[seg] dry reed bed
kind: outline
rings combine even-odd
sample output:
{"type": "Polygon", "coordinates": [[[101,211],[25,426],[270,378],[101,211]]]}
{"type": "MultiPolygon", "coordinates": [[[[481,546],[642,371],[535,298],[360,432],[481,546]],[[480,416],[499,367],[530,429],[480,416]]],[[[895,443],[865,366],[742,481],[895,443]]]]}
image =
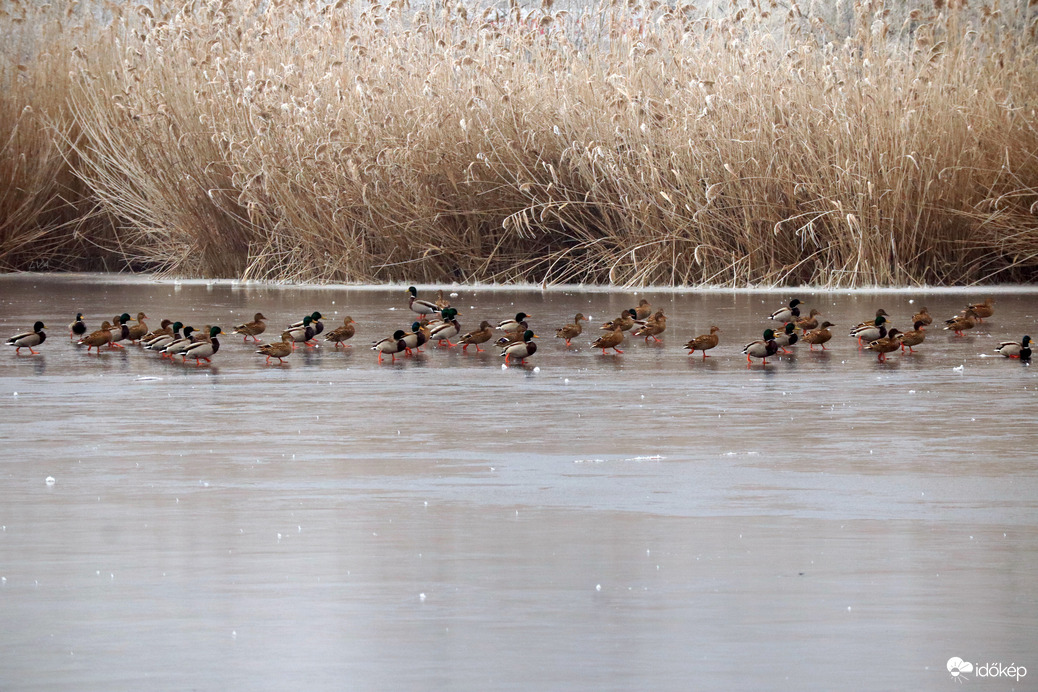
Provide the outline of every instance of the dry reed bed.
{"type": "Polygon", "coordinates": [[[108,4],[109,22],[15,5],[51,33],[33,61],[15,55],[0,75],[19,89],[0,100],[0,134],[15,131],[0,154],[0,172],[27,200],[0,199],[0,259],[61,252],[61,224],[47,220],[60,199],[86,219],[110,219],[116,235],[95,241],[131,264],[185,275],[321,281],[523,281],[646,284],[812,283],[831,286],[1033,280],[1038,266],[1038,59],[1031,9],[934,5],[894,14],[878,3],[858,3],[837,18],[812,15],[824,5],[786,8],[746,1],[711,10],[644,3],[615,3],[585,10],[542,7],[504,11],[449,5],[221,1],[121,9],[108,4]],[[20,154],[37,163],[33,171],[18,163],[20,154]],[[26,128],[25,104],[38,114],[26,128]]]}

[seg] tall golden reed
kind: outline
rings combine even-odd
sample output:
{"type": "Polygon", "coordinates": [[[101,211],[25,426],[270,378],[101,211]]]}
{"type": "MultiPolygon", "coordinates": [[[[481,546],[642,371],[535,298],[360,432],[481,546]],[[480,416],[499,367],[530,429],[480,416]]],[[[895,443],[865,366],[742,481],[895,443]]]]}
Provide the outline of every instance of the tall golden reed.
{"type": "Polygon", "coordinates": [[[92,220],[100,213],[117,229],[114,239],[96,241],[130,264],[185,275],[321,281],[514,281],[697,285],[800,284],[843,286],[1033,280],[1038,266],[1038,55],[1034,8],[1021,3],[967,8],[960,0],[894,11],[877,1],[790,4],[738,0],[722,7],[617,0],[585,9],[552,5],[482,9],[466,3],[198,0],[135,6],[113,3],[86,15],[16,5],[36,25],[57,25],[30,57],[12,56],[0,73],[6,85],[34,85],[0,101],[0,176],[26,178],[24,205],[0,199],[0,260],[56,254],[63,225],[43,221],[60,199],[92,220]],[[24,104],[44,113],[26,134],[24,104]],[[30,173],[19,165],[21,154],[50,168],[30,173]],[[58,193],[39,181],[76,177],[58,193]]]}

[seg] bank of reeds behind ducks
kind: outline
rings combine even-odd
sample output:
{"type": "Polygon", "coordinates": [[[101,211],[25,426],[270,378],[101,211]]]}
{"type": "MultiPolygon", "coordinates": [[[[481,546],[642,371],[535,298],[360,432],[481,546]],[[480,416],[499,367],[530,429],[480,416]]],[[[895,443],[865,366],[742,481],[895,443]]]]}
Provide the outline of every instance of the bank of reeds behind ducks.
{"type": "MultiPolygon", "coordinates": [[[[941,2],[895,16],[877,3],[856,3],[852,20],[840,30],[805,7],[736,2],[720,11],[622,2],[585,9],[484,10],[458,5],[267,3],[227,0],[119,9],[107,24],[79,30],[67,54],[69,81],[44,94],[50,126],[39,130],[67,149],[67,165],[86,186],[78,208],[97,208],[119,231],[111,250],[128,263],[184,275],[323,281],[510,281],[728,285],[806,283],[833,286],[1033,280],[1038,266],[1038,153],[1035,12],[1022,7],[969,10],[941,2]]],[[[31,61],[25,78],[40,86],[47,61],[31,61]]]]}

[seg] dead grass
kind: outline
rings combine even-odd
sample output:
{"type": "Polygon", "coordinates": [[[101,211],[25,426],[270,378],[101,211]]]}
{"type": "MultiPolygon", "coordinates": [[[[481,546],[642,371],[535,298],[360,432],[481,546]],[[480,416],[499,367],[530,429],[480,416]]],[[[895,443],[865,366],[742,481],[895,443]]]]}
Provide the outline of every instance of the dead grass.
{"type": "MultiPolygon", "coordinates": [[[[828,16],[830,4],[738,2],[708,10],[646,2],[483,10],[461,4],[412,5],[224,0],[132,8],[109,4],[103,23],[67,14],[45,17],[65,34],[51,35],[28,62],[11,54],[0,75],[10,88],[0,105],[0,172],[23,199],[0,198],[0,267],[59,252],[76,220],[108,219],[117,235],[96,242],[127,263],[184,275],[320,281],[516,281],[691,285],[801,284],[842,286],[1034,280],[1038,266],[1038,153],[1035,7],[991,4],[968,10],[955,2],[890,12],[879,1],[836,5],[844,14],[828,16]],[[27,129],[24,104],[47,113],[27,129]],[[57,206],[77,215],[48,220],[57,206]]],[[[21,4],[13,14],[57,12],[21,4]]]]}

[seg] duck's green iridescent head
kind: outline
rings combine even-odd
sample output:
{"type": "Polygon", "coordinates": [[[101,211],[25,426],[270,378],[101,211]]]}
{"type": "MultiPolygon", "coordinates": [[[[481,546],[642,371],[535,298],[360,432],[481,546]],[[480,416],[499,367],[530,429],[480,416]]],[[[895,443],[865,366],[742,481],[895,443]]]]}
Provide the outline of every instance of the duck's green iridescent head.
{"type": "Polygon", "coordinates": [[[792,334],[797,326],[792,322],[786,324],[784,330],[786,335],[792,334]]]}
{"type": "Polygon", "coordinates": [[[417,291],[416,287],[412,286],[411,286],[407,289],[408,291],[412,297],[417,297],[417,291]]]}
{"type": "Polygon", "coordinates": [[[525,330],[523,337],[524,342],[529,342],[533,339],[535,335],[532,330],[525,330]]]}
{"type": "Polygon", "coordinates": [[[417,333],[420,331],[421,325],[418,321],[412,323],[411,328],[413,333],[417,333]]]}
{"type": "Polygon", "coordinates": [[[45,327],[44,323],[41,321],[37,321],[34,323],[33,330],[34,332],[38,332],[42,331],[45,327]]]}
{"type": "Polygon", "coordinates": [[[318,311],[314,311],[310,316],[312,321],[318,321],[322,318],[322,314],[318,311]]]}
{"type": "Polygon", "coordinates": [[[637,318],[637,310],[633,308],[626,310],[626,312],[633,318],[637,318]]]}
{"type": "Polygon", "coordinates": [[[77,312],[76,315],[76,321],[78,321],[82,320],[83,316],[84,315],[80,312],[77,312]]]}
{"type": "Polygon", "coordinates": [[[790,308],[794,308],[801,304],[801,300],[794,298],[789,302],[789,306],[790,308]]]}
{"type": "Polygon", "coordinates": [[[406,333],[402,330],[398,330],[393,333],[393,338],[396,342],[404,338],[405,334],[406,333]]]}
{"type": "Polygon", "coordinates": [[[766,329],[763,333],[763,338],[765,341],[769,341],[773,340],[775,335],[773,329],[766,329]]]}
{"type": "Polygon", "coordinates": [[[194,327],[190,326],[186,326],[188,327],[184,327],[183,332],[185,338],[190,337],[190,335],[196,331],[197,331],[194,327]]]}
{"type": "Polygon", "coordinates": [[[1022,339],[1022,346],[1026,347],[1029,346],[1030,342],[1031,342],[1031,338],[1029,335],[1025,335],[1022,339]]]}
{"type": "Polygon", "coordinates": [[[210,334],[210,338],[214,338],[219,335],[223,334],[222,329],[218,326],[211,326],[209,334],[210,334]]]}
{"type": "Polygon", "coordinates": [[[130,320],[131,316],[127,313],[123,313],[119,318],[120,324],[124,324],[130,320]]]}
{"type": "Polygon", "coordinates": [[[172,327],[174,332],[178,332],[182,329],[183,325],[180,321],[172,323],[172,327]]]}
{"type": "Polygon", "coordinates": [[[880,326],[886,322],[885,316],[881,315],[877,315],[874,321],[875,326],[880,326]]]}
{"type": "Polygon", "coordinates": [[[313,322],[312,318],[308,315],[303,318],[302,322],[304,327],[308,326],[313,322]]]}
{"type": "Polygon", "coordinates": [[[521,323],[527,319],[528,315],[524,312],[518,312],[515,317],[515,321],[518,323],[521,323]]]}

